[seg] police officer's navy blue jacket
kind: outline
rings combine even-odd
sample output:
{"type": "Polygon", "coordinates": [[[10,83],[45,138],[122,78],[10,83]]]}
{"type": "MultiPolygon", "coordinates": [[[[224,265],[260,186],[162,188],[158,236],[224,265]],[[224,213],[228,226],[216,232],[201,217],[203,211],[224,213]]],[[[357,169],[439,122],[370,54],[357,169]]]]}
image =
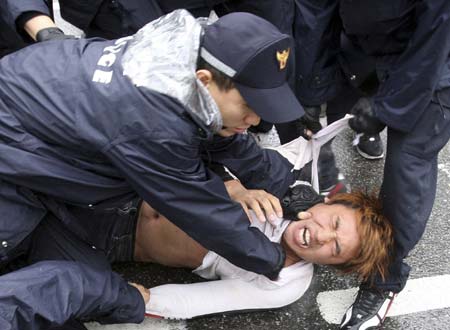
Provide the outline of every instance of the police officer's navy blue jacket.
{"type": "Polygon", "coordinates": [[[57,329],[85,329],[80,323],[82,318],[94,319],[102,323],[138,323],[143,321],[145,309],[144,303],[140,293],[120,276],[109,269],[97,269],[80,262],[61,260],[53,260],[39,262],[2,276],[0,282],[0,330],[38,330],[55,329],[56,325],[65,325],[57,329]]]}
{"type": "Polygon", "coordinates": [[[227,165],[250,188],[264,188],[280,198],[294,180],[290,163],[274,151],[260,149],[246,134],[222,139],[213,133],[222,128],[220,112],[208,92],[194,76],[201,31],[201,25],[185,11],[177,11],[149,24],[134,36],[113,41],[91,40],[72,40],[35,44],[0,61],[0,209],[2,213],[0,220],[0,258],[5,263],[17,253],[17,246],[37,225],[49,210],[83,236],[63,204],[73,204],[89,207],[119,203],[135,192],[205,247],[216,252],[242,268],[264,274],[275,274],[283,264],[283,252],[279,245],[272,243],[258,231],[248,227],[248,220],[241,206],[231,201],[220,178],[206,168],[202,158],[203,153],[211,160],[227,165]]]}
{"type": "MultiPolygon", "coordinates": [[[[61,15],[64,19],[84,31],[89,36],[99,36],[111,39],[127,35],[135,32],[145,24],[163,15],[163,11],[160,8],[156,0],[120,0],[116,1],[104,0],[60,0],[59,2],[61,15]]],[[[31,12],[41,13],[50,16],[49,10],[45,0],[25,0],[21,1],[11,0],[0,1],[1,14],[7,21],[11,27],[15,28],[17,22],[21,15],[31,12]]],[[[22,32],[19,26],[19,32],[22,32]]]]}
{"type": "MultiPolygon", "coordinates": [[[[374,108],[378,118],[390,127],[405,132],[410,131],[431,100],[434,91],[450,86],[450,25],[448,17],[450,12],[450,2],[446,0],[380,0],[376,1],[366,0],[353,1],[349,0],[297,0],[296,25],[297,59],[298,80],[297,93],[304,104],[317,105],[332,99],[338,92],[343,80],[340,70],[339,58],[340,52],[340,36],[342,32],[365,54],[374,58],[380,80],[380,87],[374,99],[374,108]]],[[[349,72],[350,77],[356,73],[349,72]]]]}
{"type": "MultiPolygon", "coordinates": [[[[97,36],[109,39],[117,38],[134,33],[140,28],[149,22],[167,13],[176,9],[185,8],[194,12],[198,15],[207,16],[214,5],[227,1],[225,0],[187,0],[183,1],[177,0],[170,1],[146,0],[60,0],[59,2],[61,15],[65,20],[84,31],[88,37],[92,37],[97,36]]],[[[17,21],[24,13],[31,12],[41,13],[46,15],[50,15],[49,10],[45,3],[45,0],[5,0],[0,3],[0,13],[8,22],[10,26],[14,28],[17,21]]]]}
{"type": "Polygon", "coordinates": [[[226,2],[226,0],[117,0],[113,1],[109,0],[60,0],[61,14],[63,18],[81,29],[92,33],[95,28],[91,25],[95,25],[101,29],[97,32],[103,34],[104,30],[110,30],[118,34],[119,29],[110,25],[115,23],[112,15],[118,17],[122,25],[121,29],[122,33],[130,33],[136,31],[147,23],[173,10],[183,8],[194,11],[202,16],[208,16],[213,6],[219,3],[226,2]],[[199,10],[204,8],[206,10],[199,10]]]}

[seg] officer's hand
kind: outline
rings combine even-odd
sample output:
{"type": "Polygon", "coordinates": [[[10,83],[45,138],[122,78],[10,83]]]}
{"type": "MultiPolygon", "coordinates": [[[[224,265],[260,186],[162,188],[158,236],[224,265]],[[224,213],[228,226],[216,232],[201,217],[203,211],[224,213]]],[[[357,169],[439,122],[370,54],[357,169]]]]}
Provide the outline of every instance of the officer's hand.
{"type": "Polygon", "coordinates": [[[282,208],[279,199],[263,190],[257,190],[247,189],[237,180],[230,180],[225,182],[226,189],[233,200],[241,204],[249,219],[251,218],[248,210],[252,210],[260,221],[264,222],[267,220],[274,225],[275,221],[283,216],[282,208]]]}
{"type": "Polygon", "coordinates": [[[60,29],[56,27],[48,27],[50,28],[46,28],[39,30],[36,35],[36,41],[39,42],[53,40],[75,39],[76,39],[76,37],[72,35],[67,35],[60,29]]]}
{"type": "Polygon", "coordinates": [[[322,129],[322,124],[321,126],[320,120],[321,106],[312,106],[308,107],[304,107],[305,112],[304,116],[295,122],[297,133],[298,135],[303,137],[308,140],[310,139],[312,135],[316,133],[322,129]]]}
{"type": "Polygon", "coordinates": [[[130,282],[129,281],[129,285],[133,286],[134,287],[139,291],[142,296],[145,303],[146,304],[149,302],[150,298],[150,293],[149,289],[148,289],[143,286],[142,285],[130,282]]]}
{"type": "Polygon", "coordinates": [[[384,129],[386,125],[377,119],[372,103],[368,98],[360,98],[357,103],[353,107],[350,113],[355,116],[349,120],[349,125],[352,129],[358,133],[364,133],[370,135],[378,134],[380,132],[384,129]]]}
{"type": "Polygon", "coordinates": [[[283,210],[284,218],[291,220],[302,220],[306,219],[310,217],[310,213],[306,211],[313,206],[319,203],[324,203],[324,197],[318,194],[310,185],[297,181],[288,191],[282,199],[281,202],[283,210]]]}

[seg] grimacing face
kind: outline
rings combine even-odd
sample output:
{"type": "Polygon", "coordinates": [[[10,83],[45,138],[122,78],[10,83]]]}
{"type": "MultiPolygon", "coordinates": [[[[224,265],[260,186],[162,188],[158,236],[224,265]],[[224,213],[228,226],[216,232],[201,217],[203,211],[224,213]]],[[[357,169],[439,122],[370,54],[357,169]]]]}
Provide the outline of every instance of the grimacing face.
{"type": "Polygon", "coordinates": [[[307,211],[312,215],[306,219],[290,223],[283,235],[283,239],[285,244],[292,252],[303,260],[318,264],[326,265],[341,264],[350,260],[358,255],[360,247],[360,239],[357,229],[357,214],[355,210],[339,204],[330,205],[322,203],[314,206],[307,211]]]}
{"type": "Polygon", "coordinates": [[[260,117],[249,107],[244,99],[237,89],[235,88],[226,91],[220,89],[214,81],[208,70],[197,70],[197,78],[206,86],[217,105],[221,113],[223,124],[223,129],[218,132],[219,136],[228,137],[237,134],[243,134],[251,125],[258,125],[260,121],[260,117]]]}

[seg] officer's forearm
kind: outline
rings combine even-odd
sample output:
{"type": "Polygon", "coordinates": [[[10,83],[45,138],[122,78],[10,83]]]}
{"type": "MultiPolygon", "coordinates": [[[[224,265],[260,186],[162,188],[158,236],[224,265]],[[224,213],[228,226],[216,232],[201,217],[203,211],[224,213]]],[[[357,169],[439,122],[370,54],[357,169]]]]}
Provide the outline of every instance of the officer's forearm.
{"type": "Polygon", "coordinates": [[[56,25],[49,16],[43,15],[39,15],[34,17],[27,21],[24,25],[24,29],[29,35],[33,40],[36,40],[36,36],[39,31],[46,28],[52,27],[56,27],[56,25]]]}

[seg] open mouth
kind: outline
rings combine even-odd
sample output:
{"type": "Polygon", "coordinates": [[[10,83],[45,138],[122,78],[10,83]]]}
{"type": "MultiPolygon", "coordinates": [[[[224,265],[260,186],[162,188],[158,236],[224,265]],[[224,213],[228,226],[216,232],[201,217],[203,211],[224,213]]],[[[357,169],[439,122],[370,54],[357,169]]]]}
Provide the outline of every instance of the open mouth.
{"type": "Polygon", "coordinates": [[[310,231],[306,228],[304,228],[302,232],[302,245],[305,246],[309,246],[310,242],[310,231]]]}
{"type": "Polygon", "coordinates": [[[246,128],[234,128],[234,131],[237,133],[243,133],[248,129],[246,128]]]}

